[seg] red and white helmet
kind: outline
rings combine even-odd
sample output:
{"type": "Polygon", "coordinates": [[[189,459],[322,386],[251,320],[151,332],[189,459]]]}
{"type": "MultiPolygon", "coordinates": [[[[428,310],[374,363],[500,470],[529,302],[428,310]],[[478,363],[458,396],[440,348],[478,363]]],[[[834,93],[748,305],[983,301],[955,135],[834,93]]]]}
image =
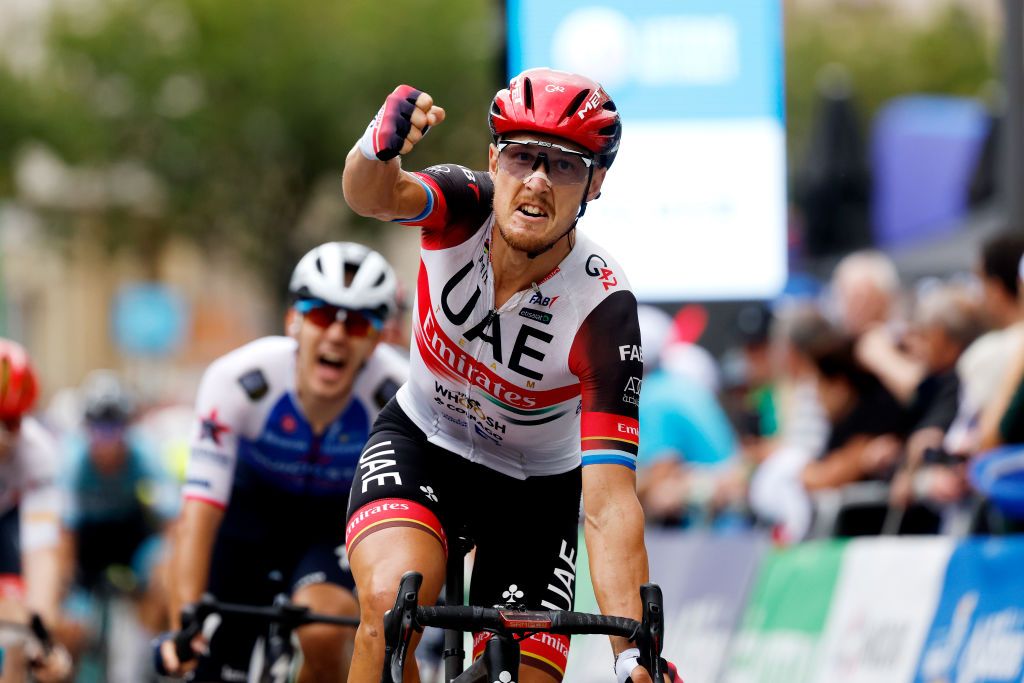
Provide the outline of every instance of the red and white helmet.
{"type": "Polygon", "coordinates": [[[599,83],[581,75],[545,68],[533,68],[525,71],[512,79],[508,88],[498,91],[492,103],[488,119],[491,132],[495,141],[508,134],[516,132],[537,132],[562,138],[574,142],[593,153],[599,166],[610,167],[618,148],[621,135],[621,122],[614,103],[599,83]]]}
{"type": "Polygon", "coordinates": [[[9,420],[19,418],[31,410],[38,395],[38,382],[27,352],[21,345],[13,341],[0,338],[0,420],[9,420]]]}

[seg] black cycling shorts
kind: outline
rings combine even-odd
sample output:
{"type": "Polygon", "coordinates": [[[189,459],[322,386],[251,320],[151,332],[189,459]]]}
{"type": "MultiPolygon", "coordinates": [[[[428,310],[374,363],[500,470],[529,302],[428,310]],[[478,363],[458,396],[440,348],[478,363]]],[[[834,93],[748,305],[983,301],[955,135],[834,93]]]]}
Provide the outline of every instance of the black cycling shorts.
{"type": "MultiPolygon", "coordinates": [[[[390,514],[396,524],[416,517],[414,509],[425,508],[437,519],[449,544],[460,534],[470,539],[476,546],[468,604],[490,606],[517,603],[529,608],[571,610],[574,603],[578,530],[582,480],[580,467],[562,474],[519,480],[474,463],[431,443],[392,398],[379,415],[362,455],[349,500],[348,546],[350,554],[356,547],[353,530],[357,528],[364,535],[372,534],[374,529],[393,525],[385,518],[390,514]],[[358,525],[370,514],[383,510],[381,524],[358,525]],[[414,511],[394,509],[403,501],[411,501],[414,511]]],[[[555,648],[558,652],[541,652],[537,657],[563,663],[569,647],[548,642],[542,645],[555,648]]],[[[524,658],[529,656],[529,647],[524,643],[524,658]]]]}
{"type": "MultiPolygon", "coordinates": [[[[355,586],[344,554],[343,527],[339,519],[337,526],[337,535],[313,541],[302,539],[300,529],[290,538],[271,533],[259,540],[220,533],[214,546],[207,591],[221,601],[270,607],[277,592],[283,591],[293,595],[299,588],[318,583],[331,583],[351,591],[355,586]],[[276,584],[269,578],[272,572],[279,572],[284,582],[276,584]]],[[[208,656],[201,657],[197,668],[189,680],[204,681],[245,681],[252,650],[258,637],[266,634],[266,627],[235,617],[226,616],[212,638],[208,656]]]]}

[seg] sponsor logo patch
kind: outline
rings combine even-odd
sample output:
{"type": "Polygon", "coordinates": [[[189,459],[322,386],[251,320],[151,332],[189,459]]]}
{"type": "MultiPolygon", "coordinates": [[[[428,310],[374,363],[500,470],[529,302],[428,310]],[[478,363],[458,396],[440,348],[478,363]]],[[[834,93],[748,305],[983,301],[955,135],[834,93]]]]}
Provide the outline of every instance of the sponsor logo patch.
{"type": "Polygon", "coordinates": [[[527,308],[522,308],[519,313],[520,316],[544,324],[549,324],[552,319],[552,314],[545,312],[527,308]]]}

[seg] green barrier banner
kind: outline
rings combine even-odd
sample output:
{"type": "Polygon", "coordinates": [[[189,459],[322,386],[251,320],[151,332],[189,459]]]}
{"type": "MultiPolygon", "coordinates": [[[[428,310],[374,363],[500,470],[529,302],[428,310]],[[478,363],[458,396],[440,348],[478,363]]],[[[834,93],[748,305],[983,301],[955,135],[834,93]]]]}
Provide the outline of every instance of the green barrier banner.
{"type": "Polygon", "coordinates": [[[769,553],[763,563],[722,679],[723,683],[803,683],[810,680],[817,666],[817,651],[826,623],[838,574],[847,543],[841,540],[814,542],[769,553]]]}

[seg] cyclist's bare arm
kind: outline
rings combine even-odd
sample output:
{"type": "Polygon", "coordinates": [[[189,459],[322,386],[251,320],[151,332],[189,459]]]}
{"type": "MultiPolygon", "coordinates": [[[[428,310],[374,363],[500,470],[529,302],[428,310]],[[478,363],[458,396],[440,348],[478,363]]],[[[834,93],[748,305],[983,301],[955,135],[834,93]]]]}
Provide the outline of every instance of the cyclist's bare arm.
{"type": "Polygon", "coordinates": [[[28,550],[22,554],[23,572],[26,586],[26,604],[29,611],[40,615],[46,624],[52,625],[58,622],[63,591],[62,570],[60,552],[57,546],[28,550]]]}
{"type": "Polygon", "coordinates": [[[174,543],[174,551],[172,561],[172,573],[174,580],[170,593],[170,601],[172,628],[176,629],[180,628],[180,613],[183,606],[196,602],[206,589],[213,546],[217,533],[224,516],[224,510],[206,501],[195,499],[187,499],[184,504],[174,543]]]}
{"type": "MultiPolygon", "coordinates": [[[[643,513],[635,493],[635,471],[619,465],[590,465],[583,468],[583,484],[584,528],[593,584],[600,611],[604,614],[642,619],[642,610],[638,594],[639,586],[648,581],[648,564],[643,532],[643,513]]],[[[624,638],[612,638],[612,646],[615,654],[631,646],[624,638]]]]}
{"type": "Polygon", "coordinates": [[[32,612],[39,614],[47,625],[54,625],[58,620],[65,587],[61,545],[60,517],[61,493],[52,479],[44,479],[24,492],[20,507],[20,525],[19,536],[21,544],[22,575],[25,583],[27,608],[32,612]]]}
{"type": "Polygon", "coordinates": [[[427,128],[442,123],[445,113],[443,109],[434,105],[430,95],[401,85],[389,97],[363,137],[348,154],[343,176],[343,190],[346,201],[355,213],[385,221],[410,218],[419,214],[427,204],[426,189],[409,174],[402,170],[398,155],[406,154],[421,140],[427,128]],[[406,122],[407,131],[402,128],[403,118],[406,122]]]}

